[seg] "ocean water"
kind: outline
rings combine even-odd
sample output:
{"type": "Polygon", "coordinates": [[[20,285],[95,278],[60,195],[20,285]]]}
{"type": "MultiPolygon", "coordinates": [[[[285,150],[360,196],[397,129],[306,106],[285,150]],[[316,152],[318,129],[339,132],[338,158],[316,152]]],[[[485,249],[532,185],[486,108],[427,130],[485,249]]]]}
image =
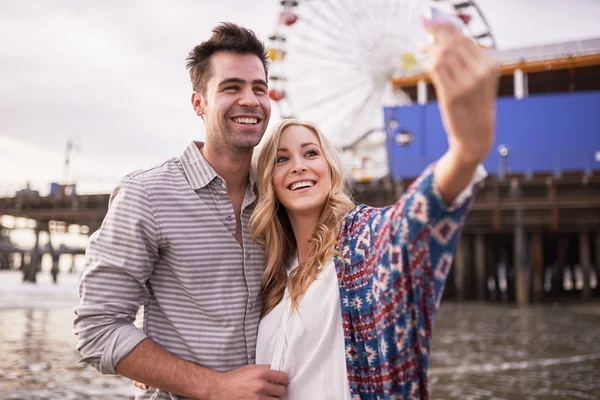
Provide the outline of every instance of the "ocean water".
{"type": "MultiPolygon", "coordinates": [[[[600,301],[570,305],[552,304],[520,308],[504,305],[480,303],[443,303],[436,321],[430,363],[431,399],[600,399],[600,301]]],[[[3,270],[0,275],[0,398],[9,400],[54,399],[112,399],[133,398],[136,390],[128,379],[114,376],[102,376],[92,369],[78,362],[80,356],[75,350],[75,339],[72,333],[73,308],[78,302],[77,287],[79,275],[62,271],[57,285],[52,285],[49,272],[40,273],[37,285],[22,284],[20,272],[3,270]]]]}

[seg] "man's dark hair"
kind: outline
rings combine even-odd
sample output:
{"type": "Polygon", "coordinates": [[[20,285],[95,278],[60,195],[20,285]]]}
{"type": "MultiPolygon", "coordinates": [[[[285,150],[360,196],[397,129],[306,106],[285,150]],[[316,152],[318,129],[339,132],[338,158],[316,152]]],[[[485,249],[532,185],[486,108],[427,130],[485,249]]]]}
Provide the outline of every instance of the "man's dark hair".
{"type": "Polygon", "coordinates": [[[212,68],[210,62],[210,57],[215,53],[219,51],[224,51],[233,52],[239,54],[255,54],[261,61],[264,67],[265,72],[265,76],[268,76],[268,63],[267,52],[265,46],[256,36],[253,31],[237,25],[233,23],[226,22],[219,25],[212,29],[213,34],[209,39],[196,46],[189,54],[186,60],[186,67],[190,72],[190,76],[192,84],[194,90],[205,94],[206,84],[212,73],[212,68]]]}

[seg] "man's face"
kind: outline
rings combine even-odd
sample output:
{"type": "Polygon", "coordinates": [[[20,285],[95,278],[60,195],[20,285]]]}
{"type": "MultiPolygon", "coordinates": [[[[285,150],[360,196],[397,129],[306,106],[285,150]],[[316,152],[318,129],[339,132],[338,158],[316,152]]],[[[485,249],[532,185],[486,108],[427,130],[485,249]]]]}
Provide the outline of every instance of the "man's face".
{"type": "Polygon", "coordinates": [[[271,109],[264,67],[260,59],[255,54],[240,54],[228,52],[217,52],[211,56],[212,73],[205,86],[205,93],[195,92],[192,98],[192,104],[197,114],[203,117],[206,130],[206,141],[224,150],[239,151],[252,150],[260,141],[268,125],[271,109]]]}

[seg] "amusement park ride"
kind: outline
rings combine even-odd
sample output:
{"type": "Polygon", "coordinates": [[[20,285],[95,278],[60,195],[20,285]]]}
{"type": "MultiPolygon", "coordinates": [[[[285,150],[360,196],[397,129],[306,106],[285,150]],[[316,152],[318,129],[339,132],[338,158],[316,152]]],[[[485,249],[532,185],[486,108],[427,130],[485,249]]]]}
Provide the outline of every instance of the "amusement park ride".
{"type": "Polygon", "coordinates": [[[495,39],[480,9],[474,1],[439,0],[434,2],[421,0],[374,0],[370,1],[318,0],[283,0],[281,4],[281,11],[275,33],[270,36],[270,49],[268,54],[271,61],[269,96],[276,105],[282,118],[296,117],[313,121],[342,148],[348,145],[369,130],[381,128],[383,105],[404,105],[412,103],[410,97],[398,86],[393,84],[394,80],[411,77],[419,73],[419,47],[427,37],[420,18],[427,6],[432,3],[446,13],[455,15],[467,25],[469,33],[480,45],[491,49],[495,48],[495,39]]]}

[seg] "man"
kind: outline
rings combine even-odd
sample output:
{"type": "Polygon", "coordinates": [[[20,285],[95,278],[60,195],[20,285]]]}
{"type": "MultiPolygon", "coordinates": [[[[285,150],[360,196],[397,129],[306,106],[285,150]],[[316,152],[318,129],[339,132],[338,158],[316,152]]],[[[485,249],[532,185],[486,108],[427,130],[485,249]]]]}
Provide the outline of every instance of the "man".
{"type": "Polygon", "coordinates": [[[215,28],[211,38],[194,48],[187,60],[193,86],[192,107],[205,124],[206,143],[193,142],[180,158],[173,158],[153,168],[128,174],[112,195],[108,212],[100,230],[93,234],[88,245],[86,267],[80,286],[81,303],[75,310],[74,331],[83,360],[105,374],[119,374],[151,386],[137,398],[165,399],[185,397],[205,399],[262,399],[285,396],[287,376],[266,366],[254,365],[256,337],[261,308],[260,285],[264,264],[264,250],[251,241],[248,224],[256,197],[250,167],[253,150],[264,134],[270,115],[267,82],[267,60],[264,46],[251,31],[226,22],[215,28]],[[143,306],[144,330],[137,329],[133,324],[139,306],[143,306]]]}

